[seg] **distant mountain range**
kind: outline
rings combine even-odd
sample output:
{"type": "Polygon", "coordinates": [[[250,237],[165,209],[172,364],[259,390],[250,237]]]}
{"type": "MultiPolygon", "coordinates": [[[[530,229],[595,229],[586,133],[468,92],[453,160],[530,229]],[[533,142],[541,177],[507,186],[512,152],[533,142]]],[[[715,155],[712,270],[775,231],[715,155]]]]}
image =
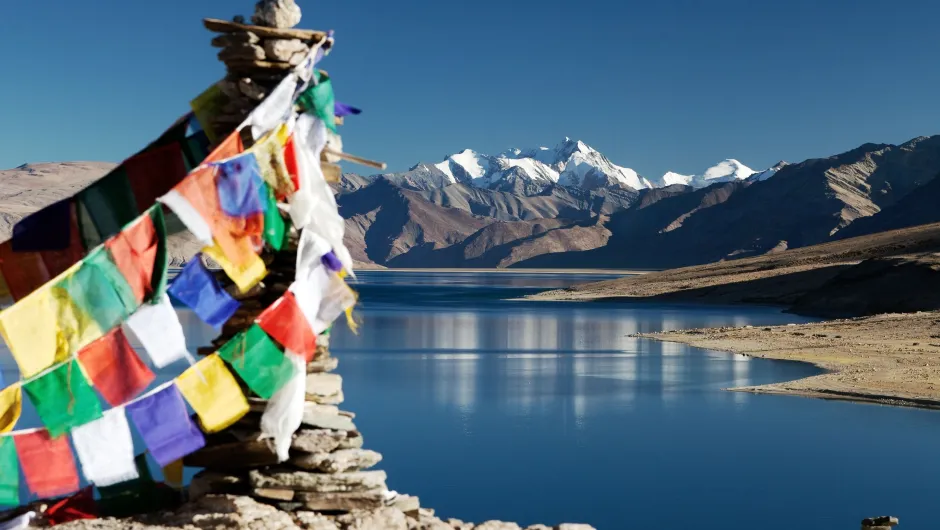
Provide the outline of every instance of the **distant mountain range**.
{"type": "MultiPolygon", "coordinates": [[[[838,155],[754,171],[735,159],[724,160],[696,175],[665,174],[657,178],[645,177],[628,168],[617,165],[583,142],[566,139],[553,148],[515,149],[493,156],[465,150],[436,163],[419,163],[408,171],[368,176],[346,173],[335,186],[341,213],[346,220],[346,243],[358,264],[403,267],[670,268],[766,254],[844,238],[940,221],[940,136],[916,138],[901,145],[867,144],[838,155]]],[[[108,163],[71,162],[27,165],[0,172],[0,238],[6,239],[17,219],[82,187],[114,166],[108,163]]],[[[182,232],[171,237],[170,247],[175,264],[198,250],[200,245],[182,232]]]]}
{"type": "Polygon", "coordinates": [[[345,173],[338,187],[341,214],[347,219],[347,244],[357,261],[392,267],[467,267],[662,268],[684,266],[764,254],[877,231],[940,221],[940,179],[940,136],[917,138],[900,145],[868,144],[835,156],[792,164],[782,162],[758,172],[731,158],[694,175],[671,173],[651,179],[614,163],[583,142],[566,139],[553,148],[512,149],[495,156],[465,150],[436,163],[419,163],[408,171],[367,176],[345,173]]]}

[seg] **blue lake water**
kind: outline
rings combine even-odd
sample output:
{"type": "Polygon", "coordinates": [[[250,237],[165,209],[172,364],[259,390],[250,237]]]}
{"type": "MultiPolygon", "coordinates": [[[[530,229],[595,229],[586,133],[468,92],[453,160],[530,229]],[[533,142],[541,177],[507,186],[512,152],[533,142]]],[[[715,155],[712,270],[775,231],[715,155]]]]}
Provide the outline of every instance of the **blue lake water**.
{"type": "MultiPolygon", "coordinates": [[[[810,529],[856,528],[862,517],[883,514],[900,515],[903,529],[931,527],[938,495],[940,416],[931,411],[727,392],[723,388],[795,379],[819,372],[809,365],[763,360],[628,337],[635,332],[724,325],[768,325],[807,320],[772,308],[691,306],[633,303],[539,303],[504,300],[533,292],[607,277],[594,275],[513,273],[428,273],[380,271],[359,273],[361,330],[357,336],[338,323],[330,347],[339,360],[346,398],[342,408],[354,412],[367,448],[382,452],[391,489],[417,496],[440,515],[479,522],[492,518],[530,523],[587,522],[602,530],[631,528],[810,529]]],[[[214,331],[186,311],[180,313],[192,349],[210,340],[214,331]]],[[[0,365],[8,382],[17,376],[8,352],[0,351],[0,365]]],[[[35,413],[27,402],[19,428],[38,425],[35,413]]],[[[161,381],[179,374],[186,366],[181,363],[158,373],[161,381]]]]}

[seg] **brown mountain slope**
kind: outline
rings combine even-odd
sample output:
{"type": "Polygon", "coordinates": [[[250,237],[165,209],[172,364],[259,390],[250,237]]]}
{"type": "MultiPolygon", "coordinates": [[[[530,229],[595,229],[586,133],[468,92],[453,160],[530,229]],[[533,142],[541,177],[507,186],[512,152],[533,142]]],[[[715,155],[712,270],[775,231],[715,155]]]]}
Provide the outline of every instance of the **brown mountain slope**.
{"type": "Polygon", "coordinates": [[[853,238],[761,256],[674,269],[621,279],[581,285],[567,289],[542,293],[531,298],[545,300],[592,300],[616,298],[635,298],[732,303],[741,302],[788,305],[800,313],[826,316],[863,315],[884,312],[940,309],[940,223],[936,223],[853,238]]]}

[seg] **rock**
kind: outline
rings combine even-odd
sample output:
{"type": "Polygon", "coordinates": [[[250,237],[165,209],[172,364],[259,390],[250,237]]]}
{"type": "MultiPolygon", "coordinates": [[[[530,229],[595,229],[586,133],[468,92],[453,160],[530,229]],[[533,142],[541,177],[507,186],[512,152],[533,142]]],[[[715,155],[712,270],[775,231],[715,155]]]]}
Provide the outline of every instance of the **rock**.
{"type": "Polygon", "coordinates": [[[278,463],[277,455],[269,440],[251,440],[251,441],[227,443],[213,446],[207,446],[189,455],[184,458],[184,465],[194,467],[201,467],[219,470],[241,469],[271,465],[278,463]]]}
{"type": "Polygon", "coordinates": [[[320,511],[326,511],[347,512],[357,510],[374,510],[384,507],[384,491],[380,489],[366,491],[330,493],[316,493],[302,492],[297,494],[297,499],[308,509],[320,511]]]}
{"type": "Polygon", "coordinates": [[[342,391],[340,391],[334,394],[326,396],[321,396],[310,394],[306,394],[305,399],[309,401],[321,404],[331,404],[336,405],[341,404],[344,400],[344,395],[342,391]]]}
{"type": "Polygon", "coordinates": [[[305,383],[306,387],[306,394],[309,396],[325,397],[332,396],[342,391],[342,378],[339,374],[325,373],[312,373],[307,375],[305,383]]]}
{"type": "Polygon", "coordinates": [[[897,517],[889,516],[878,516],[880,517],[867,518],[862,521],[862,529],[882,526],[886,527],[890,527],[898,525],[899,521],[897,517]]]}
{"type": "Polygon", "coordinates": [[[495,521],[487,521],[475,527],[474,526],[474,530],[521,530],[518,524],[509,522],[495,521]]]}
{"type": "Polygon", "coordinates": [[[398,509],[410,517],[420,517],[420,501],[418,497],[407,495],[398,495],[386,504],[397,509],[398,509]]]}
{"type": "Polygon", "coordinates": [[[256,44],[242,44],[223,48],[217,55],[218,59],[224,61],[235,60],[239,60],[254,61],[252,60],[263,61],[265,58],[265,53],[263,48],[256,44]]]}
{"type": "Polygon", "coordinates": [[[339,530],[335,523],[329,518],[323,515],[307,511],[299,511],[294,514],[294,519],[298,525],[306,530],[339,530]]]}
{"type": "Polygon", "coordinates": [[[451,526],[455,530],[472,530],[474,527],[473,523],[465,522],[458,519],[450,518],[446,520],[447,524],[451,526]]]}
{"type": "Polygon", "coordinates": [[[585,524],[580,524],[564,523],[554,527],[554,530],[596,530],[595,528],[589,525],[585,524]]]}
{"type": "Polygon", "coordinates": [[[328,453],[317,453],[294,456],[289,460],[290,464],[302,469],[327,473],[338,473],[368,469],[380,462],[382,458],[381,454],[371,450],[355,449],[346,449],[328,453]]]}
{"type": "Polygon", "coordinates": [[[526,528],[525,530],[554,530],[550,527],[542,524],[535,524],[537,525],[532,525],[526,528]]]}
{"type": "MultiPolygon", "coordinates": [[[[338,359],[333,357],[323,357],[325,358],[320,358],[308,363],[306,367],[307,373],[315,373],[330,372],[334,370],[338,367],[338,359]]],[[[318,342],[321,340],[319,337],[318,342]]]]}
{"type": "Polygon", "coordinates": [[[261,101],[267,96],[267,90],[263,87],[254,82],[249,78],[241,78],[237,84],[240,93],[249,98],[256,101],[261,101]]]}
{"type": "Polygon", "coordinates": [[[261,0],[255,6],[255,12],[252,18],[252,22],[257,25],[278,28],[292,28],[301,22],[301,9],[296,4],[294,0],[261,0]]]}
{"type": "Polygon", "coordinates": [[[169,517],[161,514],[159,520],[160,524],[172,527],[221,528],[242,528],[256,530],[291,530],[298,529],[289,514],[282,512],[271,506],[259,503],[250,497],[226,495],[209,495],[194,503],[189,503],[169,517]]]}
{"type": "Polygon", "coordinates": [[[355,449],[363,447],[363,438],[359,432],[349,432],[344,440],[340,442],[337,448],[340,449],[355,449]]]}
{"type": "Polygon", "coordinates": [[[284,468],[278,468],[264,471],[256,470],[249,471],[249,481],[252,487],[257,488],[288,489],[298,492],[346,492],[385,489],[386,472],[382,471],[365,471],[331,474],[312,473],[305,471],[297,471],[284,468]]]}
{"type": "Polygon", "coordinates": [[[291,490],[270,489],[264,488],[255,488],[251,491],[253,496],[268,499],[288,502],[294,500],[295,492],[291,490]]]}
{"type": "Polygon", "coordinates": [[[302,421],[303,425],[321,429],[330,429],[340,431],[356,431],[355,423],[348,417],[337,414],[310,412],[305,411],[302,421]]]}
{"type": "Polygon", "coordinates": [[[223,494],[227,493],[236,494],[242,494],[247,492],[248,488],[247,480],[243,474],[224,473],[215,471],[203,470],[195,475],[192,479],[188,488],[189,496],[190,500],[195,500],[210,494],[223,494]]]}
{"type": "Polygon", "coordinates": [[[343,530],[408,530],[407,521],[404,513],[396,509],[387,507],[378,510],[369,512],[365,511],[357,511],[337,517],[337,522],[343,530]]]}
{"type": "MultiPolygon", "coordinates": [[[[230,99],[234,99],[242,97],[242,95],[239,89],[237,81],[229,80],[222,80],[216,83],[217,85],[224,95],[230,99]]],[[[213,347],[209,353],[212,353],[217,349],[213,347]]]]}
{"type": "Polygon", "coordinates": [[[328,414],[339,415],[340,411],[336,405],[323,405],[311,402],[305,402],[304,407],[304,414],[328,414]]]}
{"type": "Polygon", "coordinates": [[[219,35],[212,39],[211,44],[214,47],[223,48],[233,46],[237,46],[251,44],[256,44],[260,42],[259,38],[255,33],[247,31],[240,31],[231,33],[219,35]]]}
{"type": "Polygon", "coordinates": [[[407,521],[409,530],[454,530],[454,527],[433,516],[428,516],[422,515],[417,518],[410,516],[409,515],[407,521]]]}
{"type": "Polygon", "coordinates": [[[270,60],[276,60],[285,62],[289,62],[294,55],[300,53],[304,58],[309,52],[308,46],[298,39],[271,39],[264,41],[263,47],[266,57],[270,60]]]}
{"type": "MultiPolygon", "coordinates": [[[[301,429],[296,432],[292,441],[291,448],[293,450],[310,453],[327,453],[339,448],[341,444],[347,440],[348,433],[321,429],[301,429]]],[[[357,432],[356,437],[361,439],[357,432]]]]}

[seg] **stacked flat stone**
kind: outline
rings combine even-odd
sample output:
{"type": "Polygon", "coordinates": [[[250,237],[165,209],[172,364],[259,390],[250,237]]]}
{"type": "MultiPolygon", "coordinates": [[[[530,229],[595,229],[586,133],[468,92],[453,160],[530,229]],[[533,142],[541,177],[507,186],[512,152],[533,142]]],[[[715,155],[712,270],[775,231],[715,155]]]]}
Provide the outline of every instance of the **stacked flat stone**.
{"type": "Polygon", "coordinates": [[[233,22],[208,19],[204,22],[208,29],[220,33],[210,41],[214,47],[221,48],[217,56],[226,66],[227,76],[217,84],[228,100],[221,109],[212,126],[218,131],[230,130],[242,122],[251,110],[262,101],[287,73],[306,58],[312,46],[325,43],[327,38],[325,32],[293,29],[301,20],[301,10],[293,0],[261,0],[256,5],[251,25],[245,25],[243,17],[235,17],[233,22]]]}

